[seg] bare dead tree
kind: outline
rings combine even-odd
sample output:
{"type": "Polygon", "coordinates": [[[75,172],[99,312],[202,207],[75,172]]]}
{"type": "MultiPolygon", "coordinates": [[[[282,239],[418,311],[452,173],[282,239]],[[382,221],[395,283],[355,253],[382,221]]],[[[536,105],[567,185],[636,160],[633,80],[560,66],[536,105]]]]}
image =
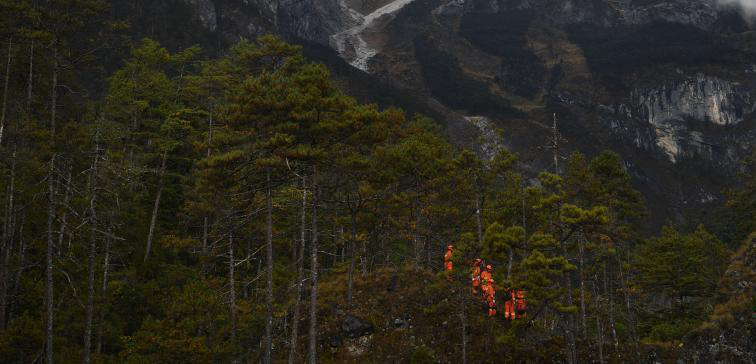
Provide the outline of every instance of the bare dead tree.
{"type": "Polygon", "coordinates": [[[48,205],[47,238],[45,285],[45,299],[46,313],[45,336],[45,362],[48,364],[53,364],[53,352],[54,292],[53,286],[54,252],[53,226],[55,218],[55,204],[54,189],[56,150],[56,132],[58,75],[59,69],[57,45],[53,43],[53,61],[51,91],[51,115],[50,138],[53,151],[49,162],[48,177],[48,205]]]}
{"type": "Polygon", "coordinates": [[[317,217],[319,198],[319,192],[317,182],[317,168],[313,167],[312,183],[313,199],[312,217],[311,258],[311,281],[310,314],[309,341],[309,364],[317,364],[317,323],[318,275],[318,221],[317,217]]]}
{"type": "Polygon", "coordinates": [[[2,144],[3,138],[6,121],[7,103],[10,73],[12,58],[13,40],[12,36],[8,38],[8,50],[6,66],[4,83],[3,92],[2,107],[0,113],[0,147],[2,144]]]}
{"type": "Polygon", "coordinates": [[[273,315],[273,255],[272,210],[271,171],[269,166],[266,170],[266,249],[267,269],[266,276],[267,286],[266,303],[267,309],[265,325],[265,345],[264,364],[271,364],[272,345],[273,315]]]}
{"type": "Polygon", "coordinates": [[[91,363],[92,326],[94,314],[95,280],[96,240],[97,242],[97,210],[96,206],[97,202],[98,182],[98,167],[100,156],[100,133],[99,122],[95,132],[94,141],[94,153],[92,164],[90,168],[89,195],[89,214],[90,234],[88,264],[88,289],[86,305],[86,315],[84,339],[84,352],[83,363],[87,364],[91,363]]]}
{"type": "Polygon", "coordinates": [[[163,190],[163,178],[165,173],[166,167],[168,150],[163,150],[161,166],[159,171],[158,182],[158,188],[154,203],[148,235],[146,249],[144,259],[145,263],[148,260],[150,253],[153,241],[159,207],[163,190]]]}
{"type": "Polygon", "coordinates": [[[300,236],[299,247],[297,257],[297,277],[294,312],[292,320],[291,345],[288,361],[289,364],[294,364],[296,359],[298,339],[298,333],[301,310],[302,288],[304,277],[304,259],[306,240],[306,224],[307,192],[307,179],[303,176],[301,177],[302,191],[301,221],[300,230],[300,236]]]}

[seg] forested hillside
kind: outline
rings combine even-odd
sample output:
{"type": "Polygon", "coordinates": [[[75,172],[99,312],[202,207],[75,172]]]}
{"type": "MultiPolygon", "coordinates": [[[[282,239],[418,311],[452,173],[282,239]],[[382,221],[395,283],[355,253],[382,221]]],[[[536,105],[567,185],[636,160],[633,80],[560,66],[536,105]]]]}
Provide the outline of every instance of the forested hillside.
{"type": "MultiPolygon", "coordinates": [[[[692,220],[648,237],[648,203],[634,187],[625,161],[615,153],[561,155],[559,128],[555,122],[551,140],[531,148],[554,159],[553,166],[533,177],[517,155],[497,146],[487,155],[476,154],[487,140],[467,148],[450,142],[439,123],[428,117],[355,101],[337,86],[326,67],[304,58],[301,48],[267,36],[212,53],[199,46],[169,50],[155,40],[133,36],[132,24],[100,0],[0,1],[2,43],[0,144],[0,363],[225,363],[408,362],[412,363],[533,362],[637,362],[650,359],[713,358],[728,361],[755,360],[748,331],[704,354],[688,348],[728,329],[754,326],[753,296],[756,273],[752,232],[756,227],[756,154],[742,165],[740,187],[726,192],[730,200],[705,227],[692,220]],[[527,317],[511,321],[485,314],[487,306],[470,294],[470,267],[476,257],[493,265],[496,292],[511,288],[527,291],[527,317]],[[454,244],[453,272],[442,273],[444,250],[454,244]]],[[[418,38],[418,47],[427,47],[430,62],[444,58],[438,49],[418,38]]],[[[504,101],[493,97],[480,108],[509,109],[504,101]]],[[[449,80],[438,80],[441,88],[458,79],[453,68],[449,80]]],[[[465,84],[473,94],[479,85],[472,80],[465,84]]],[[[494,138],[507,138],[507,130],[496,130],[494,138]]]]}

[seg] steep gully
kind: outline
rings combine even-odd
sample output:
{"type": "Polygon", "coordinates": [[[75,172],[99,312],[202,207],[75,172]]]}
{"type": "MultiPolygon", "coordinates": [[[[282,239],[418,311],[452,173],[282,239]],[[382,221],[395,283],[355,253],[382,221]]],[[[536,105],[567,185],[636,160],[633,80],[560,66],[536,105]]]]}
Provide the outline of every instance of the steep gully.
{"type": "Polygon", "coordinates": [[[400,10],[415,0],[395,0],[381,7],[366,15],[363,15],[352,9],[346,4],[345,0],[340,0],[340,5],[344,11],[348,13],[355,21],[357,25],[331,36],[331,41],[332,45],[344,59],[347,59],[352,66],[364,71],[368,71],[368,63],[370,59],[378,53],[378,50],[370,46],[362,37],[363,32],[371,27],[377,20],[386,15],[392,14],[400,10]],[[354,52],[353,58],[348,56],[348,52],[354,52]]]}

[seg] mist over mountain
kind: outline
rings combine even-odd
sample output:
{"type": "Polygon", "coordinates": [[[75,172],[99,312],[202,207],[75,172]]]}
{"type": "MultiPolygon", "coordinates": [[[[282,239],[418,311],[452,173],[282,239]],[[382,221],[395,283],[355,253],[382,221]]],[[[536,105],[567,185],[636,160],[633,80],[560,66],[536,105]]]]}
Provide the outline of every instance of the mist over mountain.
{"type": "Polygon", "coordinates": [[[752,0],[720,0],[720,4],[726,6],[736,6],[745,12],[748,16],[752,16],[756,10],[756,2],[752,0]]]}

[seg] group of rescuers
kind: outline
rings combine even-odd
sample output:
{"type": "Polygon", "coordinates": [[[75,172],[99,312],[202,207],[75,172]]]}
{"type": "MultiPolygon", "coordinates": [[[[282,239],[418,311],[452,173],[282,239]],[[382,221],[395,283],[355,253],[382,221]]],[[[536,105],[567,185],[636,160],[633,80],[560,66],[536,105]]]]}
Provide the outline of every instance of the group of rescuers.
{"type": "MultiPolygon", "coordinates": [[[[484,263],[482,259],[478,258],[473,261],[471,270],[472,278],[472,294],[479,298],[479,289],[488,306],[488,312],[489,316],[495,316],[497,313],[495,283],[493,276],[493,267],[489,264],[485,264],[485,270],[481,270],[481,267],[484,263]]],[[[508,320],[520,319],[527,316],[526,291],[514,289],[505,289],[503,297],[504,305],[504,318],[508,320]]],[[[451,281],[451,275],[453,268],[452,262],[454,245],[449,245],[444,256],[444,267],[447,275],[447,279],[451,281]]]]}

